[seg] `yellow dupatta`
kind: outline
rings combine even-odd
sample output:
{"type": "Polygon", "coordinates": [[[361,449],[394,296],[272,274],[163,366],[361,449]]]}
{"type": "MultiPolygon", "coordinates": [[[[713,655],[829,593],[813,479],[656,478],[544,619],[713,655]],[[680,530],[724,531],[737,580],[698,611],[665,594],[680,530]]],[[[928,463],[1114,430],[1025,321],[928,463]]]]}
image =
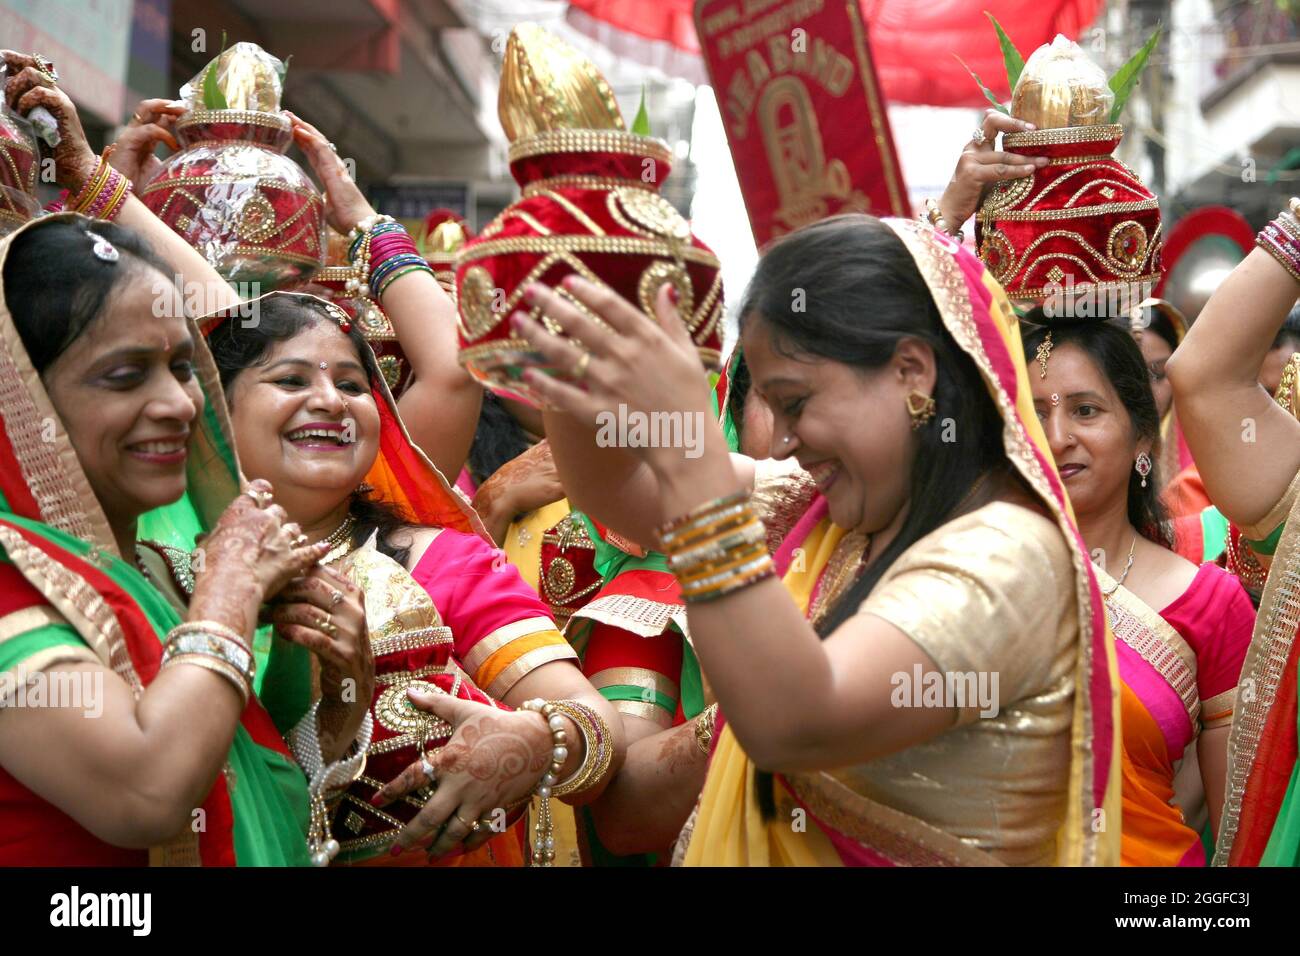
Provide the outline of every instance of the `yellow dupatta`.
{"type": "MultiPolygon", "coordinates": [[[[907,220],[885,219],[912,254],[949,333],[980,370],[1005,423],[1004,442],[1008,459],[1048,508],[1072,549],[1079,621],[1067,813],[1056,842],[1059,865],[1118,865],[1120,857],[1120,800],[1119,681],[1115,652],[1092,567],[1034,409],[1016,318],[1001,287],[974,256],[928,226],[907,220]]],[[[754,767],[727,726],[718,738],[684,858],[685,865],[841,865],[841,859],[829,837],[813,824],[800,833],[792,827],[782,788],[777,786],[778,813],[770,823],[762,818],[753,789],[754,767]]],[[[901,832],[924,861],[955,864],[996,861],[952,836],[905,815],[873,803],[873,829],[887,836],[901,832]]],[[[793,564],[783,580],[789,592],[806,615],[815,589],[845,531],[824,520],[800,542],[804,561],[793,564]]],[[[871,802],[847,792],[863,806],[871,802]]],[[[820,787],[834,787],[835,781],[821,781],[820,787]]]]}

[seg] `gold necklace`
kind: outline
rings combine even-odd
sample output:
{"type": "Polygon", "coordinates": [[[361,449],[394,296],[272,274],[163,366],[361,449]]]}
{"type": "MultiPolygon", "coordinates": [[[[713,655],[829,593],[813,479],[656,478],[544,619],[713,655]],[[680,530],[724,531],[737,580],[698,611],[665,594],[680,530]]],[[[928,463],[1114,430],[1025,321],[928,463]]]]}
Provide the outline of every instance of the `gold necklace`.
{"type": "Polygon", "coordinates": [[[351,549],[351,536],[356,523],[355,519],[350,513],[335,531],[324,539],[331,546],[329,551],[320,559],[319,564],[327,564],[349,553],[351,549]]]}
{"type": "Polygon", "coordinates": [[[1117,578],[1114,586],[1109,590],[1102,590],[1103,597],[1108,597],[1113,594],[1123,584],[1132,568],[1134,562],[1136,541],[1138,534],[1135,532],[1125,568],[1121,575],[1117,578]]]}

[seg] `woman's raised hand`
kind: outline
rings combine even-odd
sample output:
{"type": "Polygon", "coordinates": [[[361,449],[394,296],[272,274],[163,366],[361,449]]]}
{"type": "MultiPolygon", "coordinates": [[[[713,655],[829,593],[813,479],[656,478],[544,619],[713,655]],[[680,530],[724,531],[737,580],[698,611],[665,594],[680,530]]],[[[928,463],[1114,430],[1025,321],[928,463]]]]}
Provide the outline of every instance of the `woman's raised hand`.
{"type": "MultiPolygon", "coordinates": [[[[525,300],[538,307],[567,333],[582,342],[587,349],[551,333],[521,310],[511,315],[512,328],[530,342],[554,367],[573,370],[567,382],[532,368],[524,373],[525,379],[547,405],[569,414],[592,429],[625,415],[657,416],[667,412],[669,419],[651,418],[647,421],[673,420],[672,416],[699,416],[701,439],[705,441],[715,432],[713,445],[726,449],[718,424],[712,417],[708,377],[674,302],[674,289],[667,283],[658,290],[653,320],[612,290],[571,275],[561,282],[565,290],[608,325],[605,329],[548,287],[535,283],[526,288],[525,300]]],[[[652,441],[650,447],[628,446],[658,474],[680,466],[685,457],[683,449],[652,441]]],[[[683,419],[682,435],[688,423],[683,419]]]]}
{"type": "Polygon", "coordinates": [[[190,604],[190,619],[214,619],[245,635],[252,634],[260,605],[274,596],[290,581],[312,568],[329,550],[328,542],[305,544],[299,525],[288,521],[284,509],[271,503],[272,490],[269,482],[257,478],[225,509],[212,532],[202,541],[193,597],[190,604]]]}
{"type": "Polygon", "coordinates": [[[374,214],[374,210],[353,180],[345,164],[330,141],[315,127],[294,114],[289,113],[293,128],[294,141],[303,152],[322,185],[326,201],[325,208],[328,224],[345,236],[363,219],[374,214]]]}
{"type": "Polygon", "coordinates": [[[185,102],[156,98],[143,100],[137,107],[129,123],[117,140],[110,161],[111,165],[130,180],[137,191],[155,175],[163,162],[155,155],[156,146],[161,143],[173,150],[180,149],[173,132],[177,118],[186,111],[185,102]]]}
{"type": "Polygon", "coordinates": [[[74,194],[79,191],[98,166],[98,157],[89,145],[75,107],[71,100],[42,70],[35,57],[5,49],[1,52],[8,74],[4,91],[6,105],[20,115],[25,116],[38,105],[46,108],[56,121],[60,142],[53,150],[56,182],[74,194]]]}
{"type": "Polygon", "coordinates": [[[994,183],[1028,176],[1049,161],[1044,157],[1032,157],[996,150],[996,141],[999,133],[1015,133],[1033,130],[1036,126],[990,108],[985,114],[981,127],[984,138],[979,144],[973,138],[966,143],[960,155],[954,174],[939,203],[944,219],[955,230],[977,212],[985,188],[994,183]]]}
{"type": "Polygon", "coordinates": [[[545,719],[533,711],[505,711],[492,706],[411,687],[407,696],[417,708],[451,723],[456,730],[444,748],[414,763],[382,788],[372,802],[381,807],[434,782],[436,790],[413,820],[398,833],[393,855],[434,838],[428,849],[431,859],[443,856],[464,841],[470,849],[494,835],[491,823],[500,818],[497,811],[507,811],[528,798],[545,772],[553,755],[553,737],[545,719]]]}

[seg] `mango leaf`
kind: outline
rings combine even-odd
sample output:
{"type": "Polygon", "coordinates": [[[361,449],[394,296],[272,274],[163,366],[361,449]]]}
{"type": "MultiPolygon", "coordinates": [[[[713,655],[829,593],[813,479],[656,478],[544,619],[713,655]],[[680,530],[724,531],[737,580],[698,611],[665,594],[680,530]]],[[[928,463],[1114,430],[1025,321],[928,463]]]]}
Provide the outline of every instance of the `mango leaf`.
{"type": "Polygon", "coordinates": [[[1024,62],[1023,58],[996,18],[986,10],[985,15],[993,25],[997,33],[1005,63],[1008,81],[1008,88],[1013,92],[1024,67],[1024,62]]]}
{"type": "Polygon", "coordinates": [[[960,57],[954,54],[954,56],[973,78],[991,104],[999,111],[1005,114],[1009,114],[1009,110],[1001,103],[997,97],[969,67],[962,61],[960,57]]]}
{"type": "Polygon", "coordinates": [[[217,68],[221,57],[226,47],[226,34],[223,30],[221,51],[218,56],[211,61],[206,70],[203,81],[203,96],[205,108],[209,110],[224,110],[228,108],[228,103],[217,79],[217,68]]]}
{"type": "Polygon", "coordinates": [[[631,132],[637,135],[648,137],[652,135],[646,105],[645,88],[643,84],[642,89],[639,107],[633,122],[631,132]]]}
{"type": "Polygon", "coordinates": [[[1129,98],[1150,55],[1158,43],[1162,30],[1160,23],[1141,49],[1126,63],[1117,72],[1109,81],[1110,88],[1114,94],[1114,101],[1109,120],[1112,124],[1117,122],[1129,98]]]}
{"type": "Polygon", "coordinates": [[[292,59],[292,54],[290,54],[281,64],[277,71],[281,84],[281,89],[283,89],[288,69],[292,59]]]}

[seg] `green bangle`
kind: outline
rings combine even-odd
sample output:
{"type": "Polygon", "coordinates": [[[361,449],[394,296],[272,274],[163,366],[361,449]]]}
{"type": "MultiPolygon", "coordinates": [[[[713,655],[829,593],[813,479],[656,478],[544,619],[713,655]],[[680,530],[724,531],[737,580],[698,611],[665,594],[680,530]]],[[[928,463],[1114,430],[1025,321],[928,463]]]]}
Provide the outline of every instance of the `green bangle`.
{"type": "Polygon", "coordinates": [[[410,265],[399,270],[392,275],[386,278],[382,286],[378,291],[378,294],[381,298],[388,288],[399,278],[408,273],[419,271],[427,272],[432,276],[432,270],[426,265],[410,265]]]}

